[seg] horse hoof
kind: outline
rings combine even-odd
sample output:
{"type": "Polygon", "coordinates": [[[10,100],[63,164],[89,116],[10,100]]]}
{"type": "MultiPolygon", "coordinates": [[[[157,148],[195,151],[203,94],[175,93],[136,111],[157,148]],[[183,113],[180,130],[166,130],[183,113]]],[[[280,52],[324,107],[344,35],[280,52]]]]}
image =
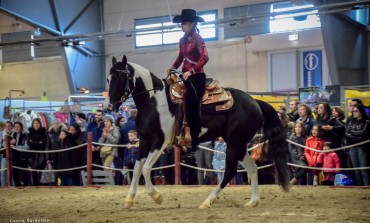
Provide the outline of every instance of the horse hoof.
{"type": "Polygon", "coordinates": [[[253,200],[249,201],[249,202],[245,204],[245,207],[257,207],[259,204],[259,200],[253,200]]]}
{"type": "Polygon", "coordinates": [[[163,202],[163,198],[161,194],[158,192],[156,193],[155,194],[151,196],[154,201],[158,204],[161,204],[163,202]]]}
{"type": "Polygon", "coordinates": [[[207,200],[203,202],[199,207],[199,209],[207,209],[211,208],[211,206],[209,200],[207,200]]]}
{"type": "Polygon", "coordinates": [[[125,201],[124,206],[125,209],[129,209],[133,206],[133,202],[131,201],[125,201]]]}

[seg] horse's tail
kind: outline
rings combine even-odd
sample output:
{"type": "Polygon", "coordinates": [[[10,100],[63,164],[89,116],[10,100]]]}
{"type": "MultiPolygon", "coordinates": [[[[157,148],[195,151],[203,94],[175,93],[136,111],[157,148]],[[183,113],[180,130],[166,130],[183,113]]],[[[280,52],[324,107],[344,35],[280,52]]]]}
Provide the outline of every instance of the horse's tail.
{"type": "Polygon", "coordinates": [[[281,122],[277,114],[275,109],[270,105],[265,102],[258,100],[256,100],[260,107],[262,111],[264,117],[263,132],[263,141],[268,140],[268,158],[274,162],[275,178],[277,182],[285,191],[289,191],[289,178],[287,161],[289,153],[288,148],[288,144],[286,140],[286,134],[282,127],[281,122]]]}

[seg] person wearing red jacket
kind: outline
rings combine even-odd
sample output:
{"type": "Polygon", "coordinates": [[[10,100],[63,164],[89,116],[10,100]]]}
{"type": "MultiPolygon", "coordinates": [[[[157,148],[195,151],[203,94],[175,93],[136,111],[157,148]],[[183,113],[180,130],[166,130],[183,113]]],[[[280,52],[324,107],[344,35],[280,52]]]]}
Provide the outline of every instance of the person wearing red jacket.
{"type": "Polygon", "coordinates": [[[200,120],[200,103],[205,91],[205,85],[206,77],[203,66],[208,62],[208,53],[203,39],[198,32],[197,23],[200,22],[204,22],[205,20],[197,15],[195,10],[191,9],[183,9],[181,15],[178,15],[173,18],[173,23],[181,23],[182,31],[186,34],[180,39],[179,46],[179,53],[171,69],[177,69],[182,63],[182,69],[184,80],[185,78],[184,84],[186,89],[185,104],[185,113],[192,140],[192,150],[196,149],[198,145],[198,137],[201,131],[200,120]]]}
{"type": "MultiPolygon", "coordinates": [[[[319,125],[314,125],[311,131],[312,135],[308,138],[306,140],[305,146],[311,148],[318,150],[323,150],[323,145],[325,141],[320,137],[321,133],[321,126],[319,125]]],[[[318,161],[318,157],[320,153],[306,148],[304,150],[304,154],[307,161],[308,166],[313,167],[317,166],[318,161]]],[[[318,185],[318,171],[316,170],[312,170],[311,173],[314,177],[313,181],[313,185],[316,186],[318,185]]]]}
{"type": "MultiPolygon", "coordinates": [[[[320,153],[320,154],[317,161],[318,162],[318,166],[323,166],[323,168],[340,168],[340,160],[338,156],[335,152],[331,151],[332,152],[320,153]]],[[[339,170],[323,170],[324,174],[324,179],[322,183],[324,185],[334,185],[334,182],[335,174],[339,172],[339,170]]],[[[323,150],[330,150],[332,147],[332,143],[330,142],[325,142],[323,148],[323,150]]]]}

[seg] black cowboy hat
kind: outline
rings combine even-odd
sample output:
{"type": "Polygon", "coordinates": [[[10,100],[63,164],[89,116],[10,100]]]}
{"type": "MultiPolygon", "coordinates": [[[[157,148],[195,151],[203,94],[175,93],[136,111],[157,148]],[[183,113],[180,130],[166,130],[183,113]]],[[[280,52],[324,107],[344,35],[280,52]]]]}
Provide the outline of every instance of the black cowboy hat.
{"type": "Polygon", "coordinates": [[[176,15],[173,19],[173,23],[191,22],[205,22],[205,21],[202,17],[198,16],[197,15],[195,10],[191,9],[183,9],[181,13],[181,15],[176,15]]]}

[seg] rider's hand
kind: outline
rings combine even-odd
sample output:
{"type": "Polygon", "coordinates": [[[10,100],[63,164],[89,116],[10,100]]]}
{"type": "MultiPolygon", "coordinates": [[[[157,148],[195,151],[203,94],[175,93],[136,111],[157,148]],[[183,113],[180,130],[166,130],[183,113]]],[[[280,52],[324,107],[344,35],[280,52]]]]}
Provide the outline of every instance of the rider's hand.
{"type": "Polygon", "coordinates": [[[183,76],[186,81],[189,77],[190,76],[193,74],[189,71],[188,71],[184,73],[183,76]]]}

